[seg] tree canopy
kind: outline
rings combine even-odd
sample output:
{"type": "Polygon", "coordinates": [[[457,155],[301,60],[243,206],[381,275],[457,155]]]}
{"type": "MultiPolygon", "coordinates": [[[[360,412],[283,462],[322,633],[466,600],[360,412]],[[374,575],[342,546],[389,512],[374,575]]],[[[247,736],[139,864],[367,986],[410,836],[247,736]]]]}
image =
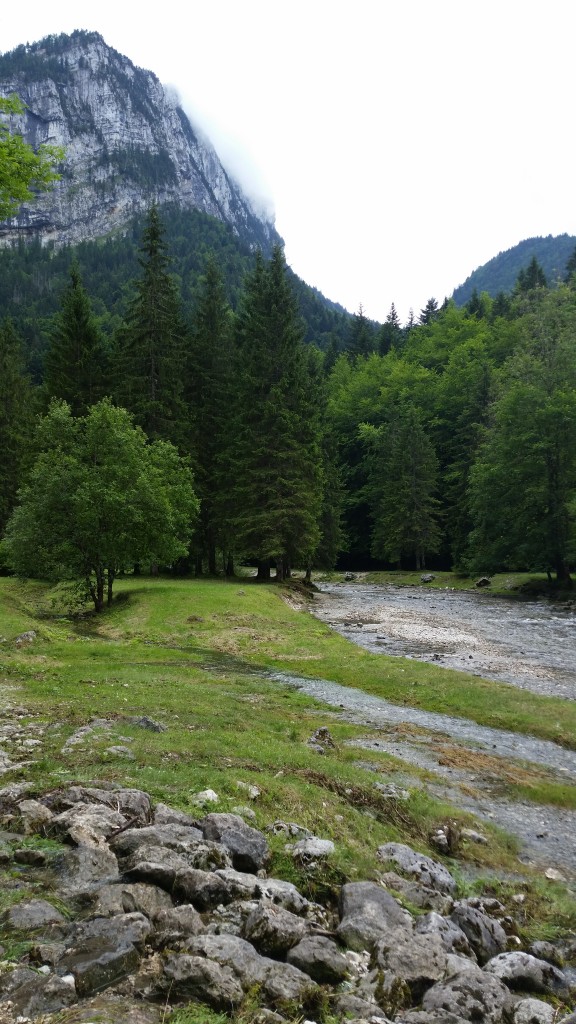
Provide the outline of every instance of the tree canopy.
{"type": "Polygon", "coordinates": [[[39,453],[19,494],[19,503],[8,522],[2,553],[8,564],[20,574],[57,580],[72,580],[83,585],[97,612],[112,600],[113,582],[119,570],[138,561],[169,563],[186,553],[189,536],[198,509],[189,468],[171,444],[162,440],[149,444],[141,428],[133,426],[131,416],[106,399],[91,407],[86,416],[75,418],[65,402],[53,402],[38,431],[39,453]]]}

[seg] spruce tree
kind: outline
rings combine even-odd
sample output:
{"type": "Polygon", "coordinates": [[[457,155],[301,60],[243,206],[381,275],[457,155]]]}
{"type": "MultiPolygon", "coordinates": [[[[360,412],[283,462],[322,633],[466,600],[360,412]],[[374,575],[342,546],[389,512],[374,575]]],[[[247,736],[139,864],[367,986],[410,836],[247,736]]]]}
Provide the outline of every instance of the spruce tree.
{"type": "Polygon", "coordinates": [[[152,440],[165,439],[184,447],[186,440],[186,421],[183,397],[183,366],[186,332],[178,290],[170,272],[170,260],[164,238],[164,229],[156,206],[151,206],[141,244],[139,261],[142,271],[124,323],[119,332],[117,359],[117,398],[133,415],[136,422],[152,440]]]}
{"type": "Polygon", "coordinates": [[[229,518],[226,498],[230,473],[229,457],[231,420],[230,413],[230,397],[233,390],[232,363],[232,314],[226,298],[222,275],[213,253],[207,261],[192,319],[189,347],[185,395],[189,409],[190,439],[195,475],[196,490],[201,502],[200,520],[196,536],[197,570],[201,569],[202,555],[207,555],[209,572],[216,573],[216,551],[218,546],[228,555],[231,545],[229,518]]]}
{"type": "Polygon", "coordinates": [[[303,327],[287,277],[286,265],[281,247],[275,247],[270,262],[265,264],[260,254],[249,278],[238,318],[237,337],[237,398],[235,426],[233,499],[236,536],[239,550],[259,561],[259,576],[267,577],[270,559],[276,563],[278,577],[282,578],[293,564],[308,562],[318,544],[322,481],[318,410],[303,341],[303,327]]]}
{"type": "Polygon", "coordinates": [[[349,335],[346,346],[346,351],[351,359],[355,359],[368,356],[371,352],[375,350],[376,344],[375,333],[372,325],[365,315],[361,303],[358,312],[354,314],[350,326],[349,335]]]}
{"type": "Polygon", "coordinates": [[[378,341],[379,354],[384,355],[392,348],[397,348],[401,343],[403,335],[399,318],[393,301],[386,319],[379,332],[378,341]]]}
{"type": "Polygon", "coordinates": [[[49,347],[46,354],[44,381],[48,397],[66,401],[69,405],[73,415],[83,415],[104,396],[108,376],[106,347],[88,295],[83,285],[78,265],[74,261],[70,270],[70,282],[62,297],[60,310],[53,318],[49,331],[49,347]]]}

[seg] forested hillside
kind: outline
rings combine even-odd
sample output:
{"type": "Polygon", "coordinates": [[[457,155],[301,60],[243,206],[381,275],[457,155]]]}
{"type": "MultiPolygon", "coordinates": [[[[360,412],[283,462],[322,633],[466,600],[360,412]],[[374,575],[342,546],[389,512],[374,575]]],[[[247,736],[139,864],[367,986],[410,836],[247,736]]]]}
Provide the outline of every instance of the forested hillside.
{"type": "Polygon", "coordinates": [[[534,237],[522,241],[510,249],[500,253],[485,264],[479,267],[459,286],[454,290],[453,299],[459,307],[469,301],[475,291],[479,294],[485,291],[494,298],[500,293],[507,293],[511,292],[522,269],[528,266],[532,259],[536,259],[541,267],[549,284],[553,285],[564,279],[566,264],[576,245],[576,237],[566,234],[558,236],[534,237]]]}
{"type": "MultiPolygon", "coordinates": [[[[550,288],[536,260],[522,269],[511,297],[474,296],[464,308],[430,300],[417,322],[401,327],[394,309],[379,329],[359,311],[339,334],[308,326],[309,345],[294,283],[278,246],[269,259],[240,253],[220,225],[203,237],[199,229],[191,253],[181,215],[174,217],[169,243],[158,209],[152,207],[138,242],[130,235],[133,257],[128,267],[115,241],[80,247],[70,268],[70,253],[56,253],[40,264],[33,249],[3,254],[13,298],[19,280],[38,305],[22,297],[19,320],[4,319],[0,335],[0,388],[3,557],[6,564],[27,572],[91,577],[84,560],[95,534],[100,538],[101,597],[118,571],[143,559],[185,573],[232,572],[238,560],[251,560],[261,578],[288,576],[293,568],[345,566],[453,567],[463,571],[542,570],[566,585],[576,559],[576,264],[573,253],[565,270],[566,282],[550,288]],[[26,348],[35,339],[35,380],[26,371],[26,348]],[[141,430],[156,453],[150,460],[139,453],[141,430]],[[142,521],[161,522],[152,545],[142,521]],[[134,521],[130,538],[109,525],[134,521]],[[151,488],[165,501],[164,512],[152,501],[151,488]],[[123,470],[119,452],[135,453],[123,470]],[[94,492],[92,465],[102,477],[94,492]],[[186,483],[189,464],[194,474],[193,490],[186,483]],[[39,429],[34,415],[46,415],[39,429]]],[[[201,222],[194,213],[186,224],[197,229],[201,222]]]]}

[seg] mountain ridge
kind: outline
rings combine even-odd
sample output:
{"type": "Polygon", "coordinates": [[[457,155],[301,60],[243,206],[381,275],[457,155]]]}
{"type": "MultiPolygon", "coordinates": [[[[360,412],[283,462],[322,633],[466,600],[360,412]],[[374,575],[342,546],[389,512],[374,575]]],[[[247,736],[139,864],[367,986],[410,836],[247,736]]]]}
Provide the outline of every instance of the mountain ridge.
{"type": "Polygon", "coordinates": [[[64,147],[66,154],[59,180],[49,194],[38,196],[33,205],[25,204],[16,216],[0,225],[0,245],[25,237],[36,237],[62,245],[103,237],[146,210],[152,201],[162,205],[175,202],[185,209],[198,209],[229,225],[245,245],[268,252],[280,238],[272,221],[259,212],[224,167],[208,138],[195,129],[170,88],[165,88],[153,72],[140,68],[107,44],[99,33],[76,30],[70,34],[51,35],[31,45],[26,44],[0,56],[0,95],[16,92],[27,105],[24,115],[13,119],[13,126],[34,148],[46,141],[64,147]]]}
{"type": "Polygon", "coordinates": [[[553,284],[558,280],[564,278],[568,260],[576,248],[576,237],[565,233],[561,235],[535,236],[522,240],[510,249],[502,251],[472,272],[464,282],[454,289],[452,297],[458,306],[464,305],[472,296],[474,289],[479,294],[485,291],[494,298],[500,291],[506,293],[513,290],[520,270],[525,269],[534,257],[541,265],[549,284],[553,284]]]}

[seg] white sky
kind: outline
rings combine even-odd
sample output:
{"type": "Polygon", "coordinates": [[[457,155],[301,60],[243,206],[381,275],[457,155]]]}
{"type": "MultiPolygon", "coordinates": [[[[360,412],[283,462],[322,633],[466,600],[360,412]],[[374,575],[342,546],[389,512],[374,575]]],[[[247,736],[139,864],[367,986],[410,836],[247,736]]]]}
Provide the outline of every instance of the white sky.
{"type": "Polygon", "coordinates": [[[383,321],[393,300],[403,321],[412,305],[417,313],[432,295],[441,301],[476,267],[527,236],[576,232],[574,102],[573,68],[576,9],[570,0],[404,0],[227,0],[167,0],[147,6],[130,0],[103,0],[85,5],[65,0],[29,0],[25,5],[8,4],[0,22],[0,50],[76,28],[99,31],[110,45],[178,90],[185,109],[206,131],[222,158],[246,187],[266,197],[276,211],[276,226],[285,240],[287,260],[302,278],[354,312],[361,302],[367,315],[383,321]]]}

